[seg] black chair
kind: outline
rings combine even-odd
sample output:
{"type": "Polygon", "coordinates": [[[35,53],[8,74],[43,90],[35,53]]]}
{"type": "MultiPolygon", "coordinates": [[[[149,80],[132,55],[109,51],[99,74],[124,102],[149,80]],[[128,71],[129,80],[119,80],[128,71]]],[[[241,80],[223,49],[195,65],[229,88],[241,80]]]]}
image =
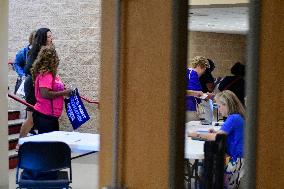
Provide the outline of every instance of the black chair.
{"type": "Polygon", "coordinates": [[[214,141],[206,141],[204,145],[204,154],[205,156],[203,174],[204,181],[203,186],[202,188],[207,189],[220,189],[224,188],[224,167],[226,147],[226,135],[224,134],[217,134],[216,136],[216,140],[214,141]]]}
{"type": "Polygon", "coordinates": [[[71,151],[69,147],[66,143],[60,142],[26,142],[20,146],[18,153],[18,163],[16,173],[16,184],[18,184],[17,189],[27,188],[28,189],[54,189],[71,188],[70,183],[72,183],[72,178],[71,155],[71,151]]]}

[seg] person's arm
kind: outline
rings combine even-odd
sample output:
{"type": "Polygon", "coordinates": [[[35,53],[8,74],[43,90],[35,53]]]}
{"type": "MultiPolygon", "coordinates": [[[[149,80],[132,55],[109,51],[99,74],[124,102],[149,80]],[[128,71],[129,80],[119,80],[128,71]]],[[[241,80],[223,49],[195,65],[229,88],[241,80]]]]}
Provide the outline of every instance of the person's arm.
{"type": "Polygon", "coordinates": [[[219,76],[220,77],[216,78],[215,82],[214,80],[214,84],[215,86],[219,85],[219,84],[222,80],[223,78],[219,76]]]}
{"type": "Polygon", "coordinates": [[[207,100],[212,99],[213,100],[215,96],[215,94],[213,93],[206,93],[208,96],[204,99],[207,100]]]}
{"type": "Polygon", "coordinates": [[[187,90],[186,91],[186,95],[189,96],[199,97],[203,95],[203,92],[201,91],[187,90]]]}
{"type": "Polygon", "coordinates": [[[72,89],[67,89],[60,91],[53,91],[50,89],[42,87],[38,88],[40,89],[40,93],[43,98],[51,99],[61,96],[70,96],[71,92],[72,92],[72,89]]]}
{"type": "Polygon", "coordinates": [[[33,60],[29,57],[28,57],[26,65],[24,67],[24,73],[27,75],[31,75],[31,74],[30,70],[32,66],[34,61],[31,61],[33,60]]]}
{"type": "Polygon", "coordinates": [[[204,133],[192,132],[188,132],[187,136],[190,137],[197,138],[203,140],[214,141],[216,139],[216,135],[219,134],[225,134],[227,133],[221,130],[220,130],[216,132],[212,132],[211,129],[208,133],[204,133]]]}

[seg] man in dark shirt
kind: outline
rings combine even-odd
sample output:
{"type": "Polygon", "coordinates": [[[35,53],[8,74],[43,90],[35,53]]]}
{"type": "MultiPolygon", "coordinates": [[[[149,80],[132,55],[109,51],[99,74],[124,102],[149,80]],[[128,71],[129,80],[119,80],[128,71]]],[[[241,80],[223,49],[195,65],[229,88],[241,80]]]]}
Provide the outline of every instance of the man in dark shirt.
{"type": "Polygon", "coordinates": [[[245,65],[240,63],[241,62],[238,62],[234,64],[231,69],[232,76],[227,76],[222,80],[221,81],[218,88],[221,91],[225,90],[229,90],[235,93],[235,94],[239,99],[242,103],[244,106],[245,90],[245,82],[244,78],[245,74],[245,65]]]}
{"type": "Polygon", "coordinates": [[[215,68],[215,64],[214,63],[211,59],[207,59],[209,63],[210,67],[211,68],[207,68],[204,74],[199,77],[201,78],[199,78],[202,88],[202,92],[204,93],[211,92],[209,93],[213,92],[215,86],[214,85],[214,78],[211,73],[215,68]]]}
{"type": "MultiPolygon", "coordinates": [[[[215,66],[214,62],[210,59],[207,59],[209,63],[210,67],[205,69],[207,70],[205,72],[203,75],[201,75],[199,79],[202,87],[202,92],[204,93],[208,93],[206,92],[212,93],[215,87],[214,80],[214,79],[211,73],[214,70],[215,66]]],[[[200,118],[204,120],[203,122],[206,123],[211,124],[213,120],[214,117],[213,112],[213,103],[211,99],[207,99],[209,100],[201,100],[201,104],[204,110],[204,112],[201,116],[200,114],[200,118]]]]}

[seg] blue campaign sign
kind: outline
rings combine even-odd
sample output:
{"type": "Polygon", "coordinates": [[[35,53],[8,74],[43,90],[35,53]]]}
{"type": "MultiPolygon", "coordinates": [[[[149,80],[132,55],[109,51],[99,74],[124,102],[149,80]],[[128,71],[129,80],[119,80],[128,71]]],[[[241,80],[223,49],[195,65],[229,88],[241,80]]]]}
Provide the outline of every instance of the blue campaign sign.
{"type": "Polygon", "coordinates": [[[65,99],[65,106],[67,115],[71,123],[74,130],[81,126],[83,124],[90,119],[90,118],[81,99],[77,88],[76,88],[73,95],[72,95],[67,99],[65,99]]]}

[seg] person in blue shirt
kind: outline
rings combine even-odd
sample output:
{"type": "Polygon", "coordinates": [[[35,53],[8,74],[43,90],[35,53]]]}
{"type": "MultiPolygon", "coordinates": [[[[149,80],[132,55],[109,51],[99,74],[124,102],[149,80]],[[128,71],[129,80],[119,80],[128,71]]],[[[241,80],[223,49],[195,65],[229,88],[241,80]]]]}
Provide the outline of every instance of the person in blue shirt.
{"type": "Polygon", "coordinates": [[[219,131],[209,130],[209,133],[188,132],[188,136],[206,140],[215,140],[217,134],[224,134],[227,136],[226,139],[226,163],[224,173],[224,189],[235,189],[239,187],[240,180],[244,173],[243,167],[244,163],[243,155],[244,147],[244,137],[245,115],[245,110],[243,105],[238,98],[234,93],[228,90],[224,90],[216,95],[215,98],[218,108],[220,115],[228,117],[224,123],[219,131]]]}
{"type": "MultiPolygon", "coordinates": [[[[186,103],[186,122],[198,120],[200,120],[199,116],[197,112],[197,108],[196,106],[202,101],[198,98],[203,95],[201,83],[200,84],[199,77],[205,72],[206,68],[210,68],[208,60],[204,57],[200,56],[195,56],[190,63],[190,66],[187,70],[187,74],[186,103]]],[[[212,98],[212,94],[206,94],[208,95],[207,99],[208,99],[212,98]]]]}
{"type": "Polygon", "coordinates": [[[16,94],[16,92],[20,85],[22,81],[23,77],[27,76],[26,75],[25,71],[24,73],[24,68],[27,62],[28,57],[28,53],[31,48],[31,47],[35,33],[36,33],[36,31],[32,31],[29,36],[29,44],[21,49],[17,52],[13,63],[13,68],[16,72],[18,76],[16,83],[14,94],[16,94]]]}
{"type": "Polygon", "coordinates": [[[26,63],[27,58],[28,54],[29,49],[30,51],[30,44],[31,46],[30,42],[29,44],[18,51],[16,55],[15,59],[13,63],[13,68],[16,72],[18,76],[19,77],[21,78],[22,77],[26,74],[24,74],[24,69],[23,69],[26,63]]]}
{"type": "Polygon", "coordinates": [[[17,74],[20,78],[24,76],[25,76],[24,67],[26,64],[28,57],[28,53],[31,48],[31,47],[35,33],[37,31],[34,31],[30,33],[29,38],[29,44],[18,51],[16,55],[15,59],[13,63],[13,67],[17,74]]]}

